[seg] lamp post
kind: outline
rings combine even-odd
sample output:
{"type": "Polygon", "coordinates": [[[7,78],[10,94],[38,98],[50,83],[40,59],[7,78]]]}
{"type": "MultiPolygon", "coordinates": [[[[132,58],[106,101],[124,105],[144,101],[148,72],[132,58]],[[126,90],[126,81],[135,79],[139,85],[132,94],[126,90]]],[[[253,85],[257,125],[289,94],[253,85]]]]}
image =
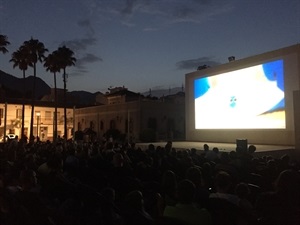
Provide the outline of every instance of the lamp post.
{"type": "Polygon", "coordinates": [[[38,138],[39,134],[39,124],[40,116],[40,112],[36,112],[37,120],[37,131],[36,135],[38,138]]]}

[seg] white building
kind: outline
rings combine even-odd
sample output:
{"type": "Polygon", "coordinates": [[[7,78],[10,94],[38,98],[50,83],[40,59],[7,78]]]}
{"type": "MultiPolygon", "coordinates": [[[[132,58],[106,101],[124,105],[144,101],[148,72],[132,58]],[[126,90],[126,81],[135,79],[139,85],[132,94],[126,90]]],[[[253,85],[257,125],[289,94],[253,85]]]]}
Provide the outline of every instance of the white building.
{"type": "MultiPolygon", "coordinates": [[[[1,139],[8,134],[13,134],[17,135],[21,138],[22,112],[22,105],[21,100],[15,100],[17,101],[0,102],[0,135],[1,139]]],[[[55,108],[53,102],[43,102],[37,101],[34,108],[34,116],[33,133],[34,137],[39,136],[41,141],[53,140],[54,116],[55,108]]],[[[31,106],[28,101],[25,106],[24,121],[24,134],[29,138],[30,130],[31,110],[31,106]]],[[[57,110],[57,123],[58,135],[63,136],[64,134],[64,108],[60,106],[57,110]]],[[[73,108],[67,108],[67,122],[68,138],[71,138],[72,136],[74,112],[73,108]]]]}

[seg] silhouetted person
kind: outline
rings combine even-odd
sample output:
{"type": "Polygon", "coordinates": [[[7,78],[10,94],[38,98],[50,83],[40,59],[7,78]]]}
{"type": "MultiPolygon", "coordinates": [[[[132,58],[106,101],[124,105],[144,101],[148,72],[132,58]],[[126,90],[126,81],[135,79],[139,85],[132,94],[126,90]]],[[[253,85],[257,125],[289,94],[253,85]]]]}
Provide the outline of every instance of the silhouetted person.
{"type": "Polygon", "coordinates": [[[186,179],[179,182],[178,187],[177,193],[178,195],[178,203],[174,206],[167,206],[164,211],[164,217],[168,217],[174,219],[175,219],[183,224],[189,224],[187,225],[197,224],[201,224],[206,225],[211,224],[211,217],[209,213],[206,209],[197,207],[194,203],[195,189],[195,185],[189,180],[186,179]]]}
{"type": "Polygon", "coordinates": [[[200,208],[207,208],[208,206],[208,201],[210,192],[202,186],[202,175],[201,171],[199,167],[193,166],[195,167],[190,167],[186,172],[186,179],[192,181],[195,186],[195,194],[194,199],[196,204],[197,203],[198,204],[200,208]]]}
{"type": "Polygon", "coordinates": [[[256,208],[259,218],[261,225],[273,224],[274,225],[300,225],[300,204],[299,200],[300,194],[300,179],[298,171],[286,170],[281,172],[277,179],[275,183],[275,188],[274,192],[270,192],[264,193],[259,196],[257,201],[256,208]]]}
{"type": "Polygon", "coordinates": [[[217,173],[215,180],[215,184],[216,192],[210,194],[209,199],[209,211],[211,212],[213,220],[213,224],[218,225],[230,225],[239,224],[239,220],[244,219],[239,206],[240,199],[235,195],[231,193],[232,187],[232,181],[230,175],[223,171],[217,173]]]}
{"type": "Polygon", "coordinates": [[[177,188],[177,180],[176,175],[173,171],[169,170],[168,170],[163,174],[162,178],[161,187],[161,193],[162,197],[164,200],[165,206],[170,205],[170,206],[174,206],[177,202],[176,192],[177,188]]]}
{"type": "Polygon", "coordinates": [[[28,169],[21,171],[20,178],[20,182],[22,189],[21,191],[16,194],[16,198],[19,203],[20,204],[24,207],[27,213],[25,214],[27,214],[24,218],[24,224],[30,224],[35,225],[46,224],[44,225],[50,224],[50,222],[48,218],[50,213],[41,199],[37,188],[37,181],[36,174],[33,170],[29,169],[28,169]]]}
{"type": "Polygon", "coordinates": [[[125,206],[123,207],[127,207],[123,210],[123,216],[125,221],[125,225],[150,225],[154,224],[154,220],[153,219],[148,212],[145,211],[144,206],[144,201],[143,194],[139,191],[135,190],[127,194],[126,198],[125,199],[125,206]]]}

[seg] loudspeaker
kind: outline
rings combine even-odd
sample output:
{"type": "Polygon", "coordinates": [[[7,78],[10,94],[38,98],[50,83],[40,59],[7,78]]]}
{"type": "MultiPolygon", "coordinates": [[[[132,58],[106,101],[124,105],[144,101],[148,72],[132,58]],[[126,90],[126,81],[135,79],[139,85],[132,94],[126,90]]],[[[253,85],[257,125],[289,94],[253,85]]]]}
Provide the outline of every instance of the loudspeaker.
{"type": "Polygon", "coordinates": [[[241,148],[243,151],[247,151],[248,147],[248,140],[246,139],[236,139],[236,146],[241,148]]]}

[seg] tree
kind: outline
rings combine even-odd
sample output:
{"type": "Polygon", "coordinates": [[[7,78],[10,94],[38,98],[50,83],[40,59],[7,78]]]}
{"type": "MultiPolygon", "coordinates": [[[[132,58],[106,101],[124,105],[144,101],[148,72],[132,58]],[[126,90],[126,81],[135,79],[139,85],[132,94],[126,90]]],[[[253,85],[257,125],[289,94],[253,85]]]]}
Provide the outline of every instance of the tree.
{"type": "Polygon", "coordinates": [[[29,59],[29,53],[26,48],[24,48],[20,47],[18,50],[12,53],[12,57],[10,61],[11,62],[13,62],[13,68],[18,67],[19,67],[19,69],[23,71],[23,93],[22,112],[22,116],[21,135],[22,140],[24,137],[24,126],[25,108],[25,72],[28,68],[28,66],[32,66],[32,64],[29,59]]]}
{"type": "Polygon", "coordinates": [[[8,40],[7,36],[5,35],[1,35],[0,33],[0,52],[2,52],[4,54],[8,52],[8,49],[6,48],[10,43],[8,40]]]}
{"type": "Polygon", "coordinates": [[[63,69],[63,73],[64,91],[64,135],[65,139],[69,138],[66,136],[68,135],[67,130],[67,122],[66,103],[67,102],[66,95],[67,90],[66,88],[67,76],[66,71],[66,67],[75,65],[76,59],[74,56],[74,52],[70,49],[65,46],[61,47],[59,47],[57,51],[58,51],[58,57],[60,62],[60,68],[63,69]]]}
{"type": "Polygon", "coordinates": [[[34,109],[36,97],[35,94],[36,96],[36,65],[38,61],[42,63],[45,57],[44,54],[49,50],[45,48],[44,44],[37,39],[35,39],[31,38],[29,41],[25,41],[23,44],[22,48],[23,48],[27,49],[24,51],[28,51],[29,60],[31,63],[31,65],[29,66],[33,67],[34,71],[33,87],[32,92],[32,97],[31,112],[30,131],[30,141],[33,141],[34,139],[33,133],[34,113],[34,109]]]}
{"type": "Polygon", "coordinates": [[[60,62],[58,53],[60,53],[57,50],[52,53],[48,55],[45,59],[44,67],[46,67],[46,70],[51,72],[54,76],[54,102],[55,106],[54,121],[53,142],[54,141],[56,141],[57,137],[57,92],[56,77],[56,73],[59,72],[60,72],[60,62]]]}
{"type": "MultiPolygon", "coordinates": [[[[2,52],[4,54],[8,52],[8,49],[6,48],[10,43],[8,40],[7,36],[5,35],[0,34],[0,52],[2,52]]],[[[5,136],[4,138],[4,142],[6,140],[5,136]]],[[[5,130],[4,133],[5,135],[5,130]]],[[[0,119],[1,121],[1,117],[0,119]]]]}

